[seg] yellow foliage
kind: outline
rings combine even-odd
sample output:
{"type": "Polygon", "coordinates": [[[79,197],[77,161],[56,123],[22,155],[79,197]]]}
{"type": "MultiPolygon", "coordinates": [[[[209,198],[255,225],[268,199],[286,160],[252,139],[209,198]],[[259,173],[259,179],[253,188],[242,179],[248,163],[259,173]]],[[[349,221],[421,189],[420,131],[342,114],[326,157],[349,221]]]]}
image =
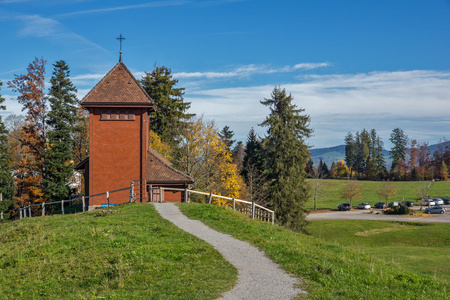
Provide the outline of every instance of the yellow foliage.
{"type": "MultiPolygon", "coordinates": [[[[242,179],[238,173],[237,166],[232,161],[232,154],[228,149],[222,140],[213,122],[207,122],[200,118],[192,119],[189,125],[184,129],[183,138],[181,142],[181,153],[180,168],[195,179],[194,188],[203,191],[212,192],[213,194],[222,195],[233,198],[238,198],[244,185],[242,179]]],[[[229,205],[231,201],[215,197],[214,202],[220,205],[229,205]]]]}
{"type": "Polygon", "coordinates": [[[163,142],[157,133],[151,130],[149,130],[149,144],[154,150],[160,154],[166,159],[170,161],[172,160],[172,158],[171,154],[172,150],[169,144],[165,142],[163,142]]]}

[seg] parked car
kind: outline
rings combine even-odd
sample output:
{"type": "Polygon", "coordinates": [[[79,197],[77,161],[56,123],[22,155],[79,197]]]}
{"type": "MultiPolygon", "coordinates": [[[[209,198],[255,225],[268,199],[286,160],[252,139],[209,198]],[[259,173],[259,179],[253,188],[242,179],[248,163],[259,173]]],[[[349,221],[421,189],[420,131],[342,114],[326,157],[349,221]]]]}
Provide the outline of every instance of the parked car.
{"type": "Polygon", "coordinates": [[[383,202],[379,202],[375,204],[374,207],[375,208],[382,208],[380,209],[386,208],[386,204],[383,202]]]}
{"type": "Polygon", "coordinates": [[[338,206],[338,210],[341,211],[351,210],[351,205],[348,203],[340,203],[338,206]]]}
{"type": "Polygon", "coordinates": [[[440,206],[432,206],[434,207],[429,207],[425,209],[425,213],[432,214],[442,214],[446,212],[446,209],[444,207],[440,206]]]}
{"type": "Polygon", "coordinates": [[[400,205],[400,202],[395,201],[390,203],[389,202],[388,207],[393,208],[391,207],[396,207],[400,205]]]}
{"type": "Polygon", "coordinates": [[[415,205],[414,202],[410,201],[403,201],[402,203],[404,204],[408,207],[413,207],[415,205]]]}
{"type": "Polygon", "coordinates": [[[443,198],[444,204],[446,205],[450,205],[450,198],[443,198]]]}
{"type": "Polygon", "coordinates": [[[435,198],[431,200],[435,202],[435,205],[444,205],[444,203],[443,199],[439,198],[435,198]]]}
{"type": "Polygon", "coordinates": [[[360,209],[370,209],[371,207],[369,203],[361,203],[357,205],[357,208],[360,209]]]}
{"type": "Polygon", "coordinates": [[[420,202],[419,201],[419,205],[424,206],[433,206],[437,204],[433,201],[428,199],[425,199],[423,200],[420,202]]]}

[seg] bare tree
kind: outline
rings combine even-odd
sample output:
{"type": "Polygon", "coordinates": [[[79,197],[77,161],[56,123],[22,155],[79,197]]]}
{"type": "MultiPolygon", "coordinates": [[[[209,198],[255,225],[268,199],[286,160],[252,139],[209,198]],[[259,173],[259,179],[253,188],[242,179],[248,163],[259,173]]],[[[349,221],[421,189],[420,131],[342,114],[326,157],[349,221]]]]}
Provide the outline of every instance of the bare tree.
{"type": "Polygon", "coordinates": [[[326,176],[323,169],[317,167],[312,169],[311,175],[313,179],[313,183],[314,203],[314,210],[318,209],[317,208],[317,198],[325,194],[323,192],[323,187],[327,186],[323,183],[323,180],[326,176]]]}

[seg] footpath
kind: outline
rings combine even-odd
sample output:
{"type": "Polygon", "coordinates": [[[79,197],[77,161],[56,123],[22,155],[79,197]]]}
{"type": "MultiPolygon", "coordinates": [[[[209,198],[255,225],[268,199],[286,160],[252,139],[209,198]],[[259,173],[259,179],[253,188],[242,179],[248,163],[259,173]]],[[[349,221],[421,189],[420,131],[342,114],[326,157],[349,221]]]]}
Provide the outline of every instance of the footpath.
{"type": "Polygon", "coordinates": [[[183,215],[179,209],[172,203],[154,203],[155,207],[162,217],[170,221],[183,230],[209,243],[221,253],[227,261],[228,261],[238,269],[238,280],[236,286],[231,290],[223,294],[223,299],[267,299],[276,300],[293,299],[296,295],[306,292],[294,286],[300,282],[297,278],[292,277],[284,271],[276,264],[269,259],[263,252],[246,242],[241,241],[230,236],[216,231],[196,220],[192,220],[183,215]]]}

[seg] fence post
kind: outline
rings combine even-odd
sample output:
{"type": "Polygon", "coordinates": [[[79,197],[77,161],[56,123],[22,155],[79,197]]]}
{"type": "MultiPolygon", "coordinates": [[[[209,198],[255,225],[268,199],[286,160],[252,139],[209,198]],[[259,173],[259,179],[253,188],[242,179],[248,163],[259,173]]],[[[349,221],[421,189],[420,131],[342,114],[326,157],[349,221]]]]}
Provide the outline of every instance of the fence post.
{"type": "Polygon", "coordinates": [[[231,199],[233,200],[233,210],[235,210],[235,201],[236,203],[235,198],[231,199]]]}
{"type": "Polygon", "coordinates": [[[254,219],[255,215],[255,203],[253,200],[252,205],[252,219],[254,219]]]}
{"type": "Polygon", "coordinates": [[[184,193],[184,202],[187,203],[188,201],[188,194],[187,189],[185,186],[184,193]]]}
{"type": "Polygon", "coordinates": [[[62,215],[64,215],[64,200],[61,200],[61,205],[62,215]]]}
{"type": "Polygon", "coordinates": [[[272,225],[274,225],[274,216],[275,216],[273,211],[272,214],[272,225]]]}
{"type": "Polygon", "coordinates": [[[84,213],[85,211],[85,198],[86,197],[82,196],[82,207],[84,213]]]}
{"type": "Polygon", "coordinates": [[[149,202],[153,202],[153,189],[152,185],[149,185],[149,202]]]}
{"type": "Polygon", "coordinates": [[[23,216],[22,209],[22,208],[19,208],[19,219],[22,219],[22,214],[23,216]]]}
{"type": "Polygon", "coordinates": [[[109,209],[110,204],[109,193],[109,191],[106,192],[107,202],[107,206],[109,209]]]}
{"type": "Polygon", "coordinates": [[[42,206],[42,216],[45,216],[45,204],[43,201],[42,206]]]}
{"type": "Polygon", "coordinates": [[[32,217],[31,210],[31,206],[28,207],[29,211],[29,217],[31,218],[32,217]]]}
{"type": "Polygon", "coordinates": [[[134,183],[132,180],[130,186],[130,191],[129,202],[132,202],[133,197],[134,193],[134,183]]]}
{"type": "Polygon", "coordinates": [[[211,204],[212,202],[212,193],[210,192],[208,200],[208,203],[211,204]]]}

